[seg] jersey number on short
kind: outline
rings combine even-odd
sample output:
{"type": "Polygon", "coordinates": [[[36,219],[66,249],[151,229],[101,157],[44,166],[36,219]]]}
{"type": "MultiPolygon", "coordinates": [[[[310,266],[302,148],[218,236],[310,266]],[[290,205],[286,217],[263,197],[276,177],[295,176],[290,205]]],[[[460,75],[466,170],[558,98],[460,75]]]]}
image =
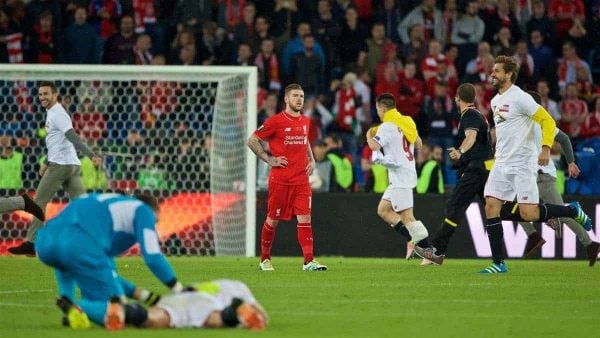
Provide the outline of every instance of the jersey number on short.
{"type": "Polygon", "coordinates": [[[403,137],[403,147],[408,161],[413,161],[414,157],[412,151],[411,153],[410,145],[405,137],[403,137]]]}

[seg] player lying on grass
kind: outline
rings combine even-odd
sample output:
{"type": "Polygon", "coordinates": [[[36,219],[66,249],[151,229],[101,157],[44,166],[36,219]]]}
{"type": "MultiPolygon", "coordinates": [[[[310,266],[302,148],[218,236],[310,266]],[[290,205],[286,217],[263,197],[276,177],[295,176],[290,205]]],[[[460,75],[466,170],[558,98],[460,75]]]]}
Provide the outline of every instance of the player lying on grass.
{"type": "MultiPolygon", "coordinates": [[[[113,299],[107,304],[103,323],[95,323],[106,327],[110,330],[120,330],[127,325],[143,328],[207,328],[236,327],[254,330],[261,330],[265,328],[268,322],[268,317],[266,312],[254,297],[248,287],[241,281],[222,279],[196,284],[185,291],[161,296],[153,294],[149,301],[156,303],[147,309],[138,303],[124,303],[118,298],[113,299]]],[[[68,299],[63,297],[56,302],[64,314],[63,324],[75,328],[90,328],[90,322],[86,314],[68,299]]],[[[147,291],[140,289],[136,289],[136,296],[147,291]]]]}

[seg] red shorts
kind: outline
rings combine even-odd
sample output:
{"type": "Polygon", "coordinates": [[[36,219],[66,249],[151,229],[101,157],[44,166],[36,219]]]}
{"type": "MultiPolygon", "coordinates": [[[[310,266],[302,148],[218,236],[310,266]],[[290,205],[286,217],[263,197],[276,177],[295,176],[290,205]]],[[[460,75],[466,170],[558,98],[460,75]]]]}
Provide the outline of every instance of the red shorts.
{"type": "Polygon", "coordinates": [[[311,215],[311,209],[312,191],[309,184],[299,185],[286,185],[270,182],[269,181],[268,200],[268,209],[267,214],[271,219],[280,220],[291,220],[293,216],[302,215],[311,215]]]}

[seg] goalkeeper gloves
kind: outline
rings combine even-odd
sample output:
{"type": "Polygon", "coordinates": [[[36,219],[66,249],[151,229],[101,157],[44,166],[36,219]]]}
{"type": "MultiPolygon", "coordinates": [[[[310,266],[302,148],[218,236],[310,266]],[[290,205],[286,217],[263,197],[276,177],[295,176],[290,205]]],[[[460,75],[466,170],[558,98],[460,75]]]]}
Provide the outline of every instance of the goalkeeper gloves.
{"type": "Polygon", "coordinates": [[[152,306],[156,304],[160,300],[161,296],[160,294],[147,290],[143,289],[140,292],[140,296],[138,300],[144,303],[144,304],[148,306],[152,306]]]}

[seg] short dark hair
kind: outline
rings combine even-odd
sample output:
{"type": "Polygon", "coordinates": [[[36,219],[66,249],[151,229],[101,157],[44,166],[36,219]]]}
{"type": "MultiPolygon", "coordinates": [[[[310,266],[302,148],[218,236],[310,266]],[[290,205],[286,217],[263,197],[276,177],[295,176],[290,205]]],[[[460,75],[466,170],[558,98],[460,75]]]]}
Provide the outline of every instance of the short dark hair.
{"type": "Polygon", "coordinates": [[[536,103],[541,105],[541,97],[539,93],[535,91],[531,90],[527,91],[527,93],[533,98],[536,103]]]}
{"type": "Polygon", "coordinates": [[[396,107],[396,103],[395,98],[392,93],[383,93],[377,97],[375,102],[389,109],[395,108],[396,107]]]}
{"type": "Polygon", "coordinates": [[[457,95],[460,100],[467,103],[474,103],[475,101],[476,90],[474,85],[470,83],[462,83],[457,89],[457,95]]]}
{"type": "Polygon", "coordinates": [[[53,94],[56,94],[57,92],[57,88],[54,82],[50,81],[42,81],[39,86],[39,88],[44,87],[50,87],[53,94]]]}
{"type": "Polygon", "coordinates": [[[288,95],[289,92],[293,90],[303,90],[303,89],[300,85],[295,83],[291,83],[285,87],[285,95],[288,95]]]}
{"type": "Polygon", "coordinates": [[[137,193],[133,196],[137,199],[143,202],[148,205],[151,209],[155,211],[159,211],[159,204],[157,199],[156,197],[147,194],[137,193]]]}
{"type": "Polygon", "coordinates": [[[512,57],[504,55],[499,55],[501,56],[496,57],[495,62],[497,64],[502,64],[503,68],[506,73],[510,72],[511,74],[511,81],[513,84],[516,82],[519,70],[519,67],[517,62],[514,57],[512,57]]]}

